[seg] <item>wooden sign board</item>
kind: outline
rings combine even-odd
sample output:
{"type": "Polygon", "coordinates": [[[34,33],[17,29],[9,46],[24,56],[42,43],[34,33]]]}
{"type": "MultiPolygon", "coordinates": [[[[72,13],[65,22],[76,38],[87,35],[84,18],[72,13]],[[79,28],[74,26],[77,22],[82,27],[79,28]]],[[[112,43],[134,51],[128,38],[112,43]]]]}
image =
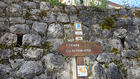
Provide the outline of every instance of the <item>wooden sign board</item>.
{"type": "Polygon", "coordinates": [[[82,41],[78,42],[68,42],[64,43],[59,47],[59,51],[65,56],[84,56],[96,54],[101,53],[102,49],[101,51],[102,47],[101,49],[101,44],[98,42],[87,42],[82,41]]]}

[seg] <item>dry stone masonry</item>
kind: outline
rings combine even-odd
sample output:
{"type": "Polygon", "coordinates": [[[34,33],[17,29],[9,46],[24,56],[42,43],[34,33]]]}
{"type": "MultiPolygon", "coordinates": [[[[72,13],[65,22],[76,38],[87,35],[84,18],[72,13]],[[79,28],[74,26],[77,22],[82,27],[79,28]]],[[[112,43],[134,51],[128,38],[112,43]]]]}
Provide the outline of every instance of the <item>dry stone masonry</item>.
{"type": "Polygon", "coordinates": [[[137,14],[140,14],[140,10],[132,9],[128,8],[122,9],[113,9],[101,10],[96,8],[80,6],[68,6],[64,5],[60,6],[54,6],[49,3],[42,0],[0,0],[0,79],[72,79],[70,72],[69,74],[70,67],[71,67],[69,62],[73,59],[70,57],[65,57],[59,53],[58,48],[61,44],[67,41],[74,41],[73,30],[74,22],[78,21],[82,22],[84,36],[84,40],[92,42],[97,41],[101,43],[103,49],[102,53],[98,55],[86,56],[85,58],[90,60],[86,63],[88,67],[88,78],[91,79],[140,79],[140,16],[137,14]]]}

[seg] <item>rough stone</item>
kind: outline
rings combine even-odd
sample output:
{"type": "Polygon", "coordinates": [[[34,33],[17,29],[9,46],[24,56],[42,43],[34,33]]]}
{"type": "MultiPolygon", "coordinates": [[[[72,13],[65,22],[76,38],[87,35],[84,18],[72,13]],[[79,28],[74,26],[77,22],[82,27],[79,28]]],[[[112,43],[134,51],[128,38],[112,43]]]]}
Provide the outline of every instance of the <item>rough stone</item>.
{"type": "Polygon", "coordinates": [[[6,59],[10,58],[13,54],[13,52],[9,49],[4,50],[0,49],[0,59],[6,59]]]}
{"type": "Polygon", "coordinates": [[[51,43],[52,47],[51,51],[52,50],[53,51],[58,49],[59,47],[64,41],[63,39],[49,39],[46,41],[49,41],[51,43]]]}
{"type": "Polygon", "coordinates": [[[73,36],[74,38],[73,34],[74,36],[73,26],[69,24],[65,24],[64,27],[64,37],[65,35],[64,39],[68,41],[73,41],[74,40],[73,36]]]}
{"type": "Polygon", "coordinates": [[[15,25],[10,27],[10,32],[21,35],[29,33],[30,29],[28,25],[24,24],[17,24],[15,25]]]}
{"type": "Polygon", "coordinates": [[[113,39],[109,41],[112,46],[112,48],[115,48],[119,50],[122,50],[123,48],[121,41],[118,39],[113,39]]]}
{"type": "Polygon", "coordinates": [[[123,50],[121,53],[122,57],[129,58],[133,58],[138,57],[138,55],[137,51],[133,50],[123,50]]]}
{"type": "Polygon", "coordinates": [[[136,43],[135,43],[140,50],[140,37],[139,35],[136,39],[136,43]]]}
{"type": "Polygon", "coordinates": [[[92,68],[93,74],[93,78],[91,79],[107,79],[106,74],[103,67],[101,66],[102,65],[97,62],[95,62],[92,68]]]}
{"type": "Polygon", "coordinates": [[[56,13],[52,12],[48,12],[47,15],[47,17],[43,17],[43,20],[46,22],[51,23],[56,22],[56,13]]]}
{"type": "Polygon", "coordinates": [[[58,13],[57,21],[64,23],[68,23],[69,21],[68,15],[63,13],[58,13]]]}
{"type": "Polygon", "coordinates": [[[40,35],[32,34],[27,34],[23,35],[23,45],[28,46],[41,46],[42,43],[41,42],[42,39],[40,35]]]}
{"type": "Polygon", "coordinates": [[[21,24],[25,23],[25,19],[24,19],[21,17],[10,17],[9,20],[11,24],[21,24]]]}
{"type": "Polygon", "coordinates": [[[67,13],[72,13],[70,14],[75,13],[77,12],[77,11],[75,7],[73,6],[67,6],[66,5],[65,10],[67,13]]]}
{"type": "Polygon", "coordinates": [[[39,9],[31,9],[30,13],[33,15],[37,14],[41,12],[39,9]]]}
{"type": "Polygon", "coordinates": [[[137,48],[137,44],[136,40],[134,36],[127,35],[125,38],[124,46],[126,49],[130,49],[135,48],[133,49],[137,48]]]}
{"type": "Polygon", "coordinates": [[[20,5],[16,4],[12,4],[9,8],[9,12],[7,14],[10,16],[21,16],[22,14],[22,7],[20,5]]]}
{"type": "Polygon", "coordinates": [[[32,8],[36,8],[37,6],[38,5],[34,2],[25,1],[24,3],[24,7],[32,8]]]}
{"type": "Polygon", "coordinates": [[[121,77],[121,73],[120,75],[118,68],[116,67],[118,66],[113,63],[111,63],[110,62],[109,67],[107,71],[107,75],[109,79],[122,79],[121,77]]]}
{"type": "Polygon", "coordinates": [[[50,10],[50,3],[46,2],[40,2],[40,10],[50,10]]]}
{"type": "Polygon", "coordinates": [[[23,52],[23,56],[26,58],[31,59],[40,59],[42,56],[44,51],[42,50],[44,49],[35,48],[31,48],[29,49],[25,49],[25,52],[23,52]]]}
{"type": "Polygon", "coordinates": [[[25,62],[21,67],[16,73],[17,76],[21,78],[27,79],[31,79],[32,78],[36,75],[40,75],[38,74],[42,73],[43,69],[42,63],[39,61],[25,61],[25,62]]]}
{"type": "Polygon", "coordinates": [[[132,67],[133,66],[133,62],[127,59],[122,59],[122,62],[125,67],[132,67]]]}
{"type": "Polygon", "coordinates": [[[73,23],[77,21],[78,21],[78,19],[77,15],[70,15],[70,22],[73,23]]]}
{"type": "Polygon", "coordinates": [[[108,63],[114,60],[117,61],[121,60],[120,59],[120,57],[116,55],[109,53],[101,53],[103,54],[99,54],[97,58],[98,63],[99,62],[108,63]]]}
{"type": "Polygon", "coordinates": [[[124,38],[126,36],[127,30],[125,29],[116,29],[113,33],[115,34],[113,35],[119,38],[124,38]]]}
{"type": "Polygon", "coordinates": [[[116,22],[115,21],[115,26],[118,27],[123,27],[121,26],[125,27],[133,24],[133,22],[131,18],[129,17],[125,18],[118,18],[116,22]]]}
{"type": "Polygon", "coordinates": [[[62,38],[63,36],[63,28],[60,24],[52,23],[54,24],[50,24],[48,30],[48,38],[62,38]]]}
{"type": "Polygon", "coordinates": [[[10,46],[11,45],[16,45],[17,41],[17,35],[15,34],[9,33],[5,33],[0,39],[0,43],[3,44],[10,46]]]}
{"type": "Polygon", "coordinates": [[[10,63],[12,68],[15,69],[19,68],[25,63],[24,59],[16,59],[12,60],[9,60],[10,63]]]}
{"type": "Polygon", "coordinates": [[[134,25],[140,25],[140,18],[134,18],[133,23],[134,21],[134,25]]]}
{"type": "Polygon", "coordinates": [[[139,27],[135,26],[128,26],[128,34],[130,35],[137,36],[139,33],[139,27]]]}
{"type": "Polygon", "coordinates": [[[128,69],[127,74],[128,74],[127,79],[139,79],[140,77],[140,68],[136,68],[132,67],[133,68],[128,69]]]}
{"type": "Polygon", "coordinates": [[[5,8],[7,6],[4,2],[0,1],[0,8],[5,8]]]}
{"type": "Polygon", "coordinates": [[[61,68],[63,67],[64,59],[65,58],[60,55],[56,55],[51,53],[49,54],[47,54],[47,55],[43,57],[43,61],[45,62],[45,67],[50,70],[56,68],[56,69],[61,68]]]}
{"type": "Polygon", "coordinates": [[[9,76],[8,73],[9,75],[12,69],[10,66],[0,64],[0,79],[8,79],[9,76]]]}
{"type": "Polygon", "coordinates": [[[46,23],[34,22],[32,28],[32,29],[41,34],[44,34],[44,36],[47,30],[47,26],[48,27],[46,23]]]}

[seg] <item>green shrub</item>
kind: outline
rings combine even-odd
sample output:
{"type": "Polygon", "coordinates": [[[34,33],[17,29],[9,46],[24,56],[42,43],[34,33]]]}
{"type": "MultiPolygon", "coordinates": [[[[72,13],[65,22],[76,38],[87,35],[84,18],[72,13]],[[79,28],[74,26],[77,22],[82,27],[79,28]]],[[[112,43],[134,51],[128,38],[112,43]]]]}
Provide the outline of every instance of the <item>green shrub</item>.
{"type": "Polygon", "coordinates": [[[62,2],[61,4],[58,0],[45,0],[46,2],[50,2],[51,6],[62,6],[62,2]]]}
{"type": "Polygon", "coordinates": [[[101,4],[99,4],[95,3],[95,0],[92,0],[92,2],[90,2],[90,4],[92,7],[96,7],[102,9],[106,9],[108,4],[107,2],[109,1],[105,0],[97,0],[101,2],[101,4]]]}

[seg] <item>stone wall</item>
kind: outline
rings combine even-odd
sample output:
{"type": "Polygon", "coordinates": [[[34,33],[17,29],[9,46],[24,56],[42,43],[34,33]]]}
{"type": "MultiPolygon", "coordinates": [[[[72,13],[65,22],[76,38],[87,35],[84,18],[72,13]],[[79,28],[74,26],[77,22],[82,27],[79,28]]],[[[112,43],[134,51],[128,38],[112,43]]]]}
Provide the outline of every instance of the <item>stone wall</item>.
{"type": "Polygon", "coordinates": [[[139,34],[140,26],[140,20],[139,11],[135,11],[135,9],[121,9],[117,10],[113,9],[106,10],[102,10],[95,8],[79,6],[75,7],[76,6],[64,6],[66,5],[58,6],[54,6],[50,5],[50,3],[39,0],[1,0],[0,3],[0,79],[68,79],[72,78],[69,72],[70,70],[70,66],[69,62],[74,58],[70,57],[66,57],[61,55],[57,49],[63,42],[69,41],[73,41],[73,28],[74,22],[78,21],[82,22],[83,29],[84,35],[84,41],[97,41],[101,43],[103,51],[102,54],[97,55],[87,56],[85,58],[88,62],[87,61],[89,79],[140,79],[140,32],[139,34]]]}

